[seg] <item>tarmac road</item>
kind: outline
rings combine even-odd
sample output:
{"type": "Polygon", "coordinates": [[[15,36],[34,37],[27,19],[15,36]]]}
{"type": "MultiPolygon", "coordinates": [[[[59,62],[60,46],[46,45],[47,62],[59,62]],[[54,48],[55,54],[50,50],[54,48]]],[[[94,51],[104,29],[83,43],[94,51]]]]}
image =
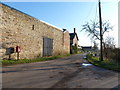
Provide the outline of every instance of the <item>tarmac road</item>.
{"type": "Polygon", "coordinates": [[[2,68],[2,79],[3,79],[2,83],[2,87],[5,88],[115,88],[115,87],[117,88],[119,84],[118,83],[118,75],[119,73],[108,70],[91,65],[86,65],[87,61],[82,58],[86,55],[84,54],[76,54],[78,55],[74,55],[60,59],[53,60],[40,62],[33,63],[27,64],[22,64],[11,66],[7,66],[2,68]]]}

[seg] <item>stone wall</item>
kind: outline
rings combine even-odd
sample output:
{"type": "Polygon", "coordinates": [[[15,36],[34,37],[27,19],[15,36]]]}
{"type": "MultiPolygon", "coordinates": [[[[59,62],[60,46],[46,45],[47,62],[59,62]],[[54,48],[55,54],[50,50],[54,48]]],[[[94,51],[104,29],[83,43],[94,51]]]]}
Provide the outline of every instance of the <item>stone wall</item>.
{"type": "MultiPolygon", "coordinates": [[[[0,30],[1,36],[0,40],[2,48],[0,49],[0,53],[2,57],[3,58],[7,58],[9,57],[5,54],[6,52],[6,48],[13,47],[15,50],[15,48],[17,45],[21,47],[20,57],[21,59],[28,58],[33,58],[42,57],[43,55],[43,37],[47,37],[53,39],[53,55],[68,54],[70,49],[70,44],[69,46],[70,41],[70,37],[68,36],[69,32],[64,38],[64,32],[58,28],[55,27],[44,22],[34,18],[22,12],[15,9],[2,4],[0,4],[1,7],[0,12],[2,12],[2,14],[0,14],[0,25],[1,23],[0,30]],[[64,46],[64,43],[68,43],[66,44],[64,46]],[[65,41],[62,40],[64,39],[65,41]]],[[[13,59],[16,59],[16,52],[15,52],[11,55],[13,59]]]]}
{"type": "Polygon", "coordinates": [[[63,41],[64,51],[65,49],[64,53],[66,53],[70,52],[70,36],[68,31],[64,31],[63,36],[63,41]]]}

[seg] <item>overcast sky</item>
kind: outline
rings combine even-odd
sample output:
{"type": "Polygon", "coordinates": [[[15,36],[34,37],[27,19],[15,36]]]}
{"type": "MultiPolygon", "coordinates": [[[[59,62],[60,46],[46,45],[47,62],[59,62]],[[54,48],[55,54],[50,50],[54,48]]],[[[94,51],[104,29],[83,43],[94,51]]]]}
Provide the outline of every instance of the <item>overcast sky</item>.
{"type": "MultiPolygon", "coordinates": [[[[62,29],[64,28],[68,30],[71,34],[73,32],[73,28],[76,28],[78,34],[79,40],[79,45],[82,46],[91,46],[91,41],[88,36],[87,38],[87,33],[83,32],[80,32],[81,28],[82,30],[82,24],[83,26],[86,22],[90,22],[90,20],[93,20],[98,21],[98,0],[95,1],[93,0],[95,2],[82,2],[83,0],[80,2],[3,2],[6,4],[21,11],[30,15],[36,18],[51,24],[57,27],[62,29]]],[[[105,20],[109,20],[109,21],[113,27],[114,25],[113,31],[110,32],[105,34],[105,36],[111,36],[115,38],[116,46],[118,43],[118,1],[120,0],[107,0],[107,2],[103,2],[101,3],[102,7],[102,19],[105,20]]],[[[97,41],[98,43],[100,42],[98,41],[97,41]]],[[[11,1],[13,0],[9,0],[11,1]]],[[[21,0],[17,0],[19,1],[21,0]]]]}

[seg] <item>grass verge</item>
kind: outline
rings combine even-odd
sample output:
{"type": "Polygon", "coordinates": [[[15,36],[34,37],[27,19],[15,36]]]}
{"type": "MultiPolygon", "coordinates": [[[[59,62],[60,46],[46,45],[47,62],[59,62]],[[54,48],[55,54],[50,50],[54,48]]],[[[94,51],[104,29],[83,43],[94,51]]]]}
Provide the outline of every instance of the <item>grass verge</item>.
{"type": "Polygon", "coordinates": [[[0,60],[1,63],[2,61],[2,66],[5,66],[19,64],[28,63],[37,62],[51,60],[61,58],[66,57],[71,55],[69,54],[65,55],[61,55],[57,56],[45,57],[38,58],[32,59],[27,59],[13,60],[0,60]]]}
{"type": "Polygon", "coordinates": [[[95,57],[88,54],[87,57],[88,62],[89,62],[94,65],[97,66],[107,69],[115,71],[120,72],[120,63],[110,61],[106,60],[105,60],[101,62],[99,59],[99,57],[95,57]]]}

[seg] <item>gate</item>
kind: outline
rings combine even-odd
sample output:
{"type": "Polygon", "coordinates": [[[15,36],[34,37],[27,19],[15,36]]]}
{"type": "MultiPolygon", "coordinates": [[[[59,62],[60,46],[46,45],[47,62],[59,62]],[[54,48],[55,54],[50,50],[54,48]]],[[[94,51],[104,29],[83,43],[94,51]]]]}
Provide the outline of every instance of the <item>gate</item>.
{"type": "Polygon", "coordinates": [[[52,56],[53,46],[53,39],[45,37],[43,39],[43,56],[52,56]]]}

